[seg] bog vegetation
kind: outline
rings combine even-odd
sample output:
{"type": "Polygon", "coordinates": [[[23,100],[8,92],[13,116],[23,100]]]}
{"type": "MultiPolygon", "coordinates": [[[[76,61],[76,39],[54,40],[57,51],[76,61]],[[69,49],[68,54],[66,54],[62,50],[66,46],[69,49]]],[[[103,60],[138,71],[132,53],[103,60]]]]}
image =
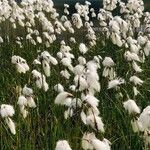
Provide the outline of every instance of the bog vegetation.
{"type": "Polygon", "coordinates": [[[91,3],[87,1],[83,4],[77,3],[74,5],[76,12],[70,15],[70,9],[68,4],[64,4],[64,10],[63,14],[59,14],[55,8],[52,0],[22,0],[19,4],[13,0],[0,0],[0,140],[0,150],[82,150],[150,150],[150,64],[150,13],[144,11],[144,4],[142,0],[128,0],[124,2],[120,0],[103,0],[103,8],[99,8],[98,14],[91,6],[91,3]]]}

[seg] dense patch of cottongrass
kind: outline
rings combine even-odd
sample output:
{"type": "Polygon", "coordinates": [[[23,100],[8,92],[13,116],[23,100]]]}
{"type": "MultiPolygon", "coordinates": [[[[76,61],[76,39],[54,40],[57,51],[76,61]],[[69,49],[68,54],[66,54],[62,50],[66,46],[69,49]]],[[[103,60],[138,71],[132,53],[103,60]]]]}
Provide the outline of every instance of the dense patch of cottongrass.
{"type": "MultiPolygon", "coordinates": [[[[83,133],[82,144],[82,148],[86,150],[111,150],[111,142],[105,138],[105,125],[103,122],[103,117],[100,112],[99,106],[100,100],[96,97],[101,91],[101,86],[100,79],[101,75],[105,78],[107,82],[105,86],[107,90],[114,90],[124,96],[128,97],[128,100],[121,103],[125,109],[131,116],[131,124],[134,132],[141,132],[145,143],[145,149],[150,145],[150,106],[148,106],[142,111],[135,100],[137,95],[141,92],[137,89],[145,83],[139,75],[144,72],[141,65],[149,55],[150,51],[150,23],[149,25],[150,16],[150,12],[144,12],[144,5],[142,0],[129,0],[125,3],[119,0],[103,0],[103,8],[100,8],[97,15],[95,11],[91,6],[91,2],[85,1],[85,4],[76,3],[75,6],[76,12],[70,14],[68,4],[64,4],[64,14],[61,16],[54,7],[54,4],[52,0],[31,0],[33,1],[23,0],[19,5],[13,0],[9,1],[5,0],[0,4],[0,8],[6,11],[1,11],[0,16],[0,22],[2,23],[6,21],[10,22],[14,31],[18,28],[23,28],[26,34],[21,36],[16,36],[15,42],[21,49],[24,45],[23,40],[37,47],[43,46],[45,47],[41,53],[32,63],[36,69],[29,67],[25,59],[14,54],[11,59],[11,63],[15,65],[17,72],[25,74],[27,71],[31,71],[33,81],[37,88],[41,89],[45,92],[51,92],[47,81],[54,75],[50,73],[53,68],[59,67],[59,75],[69,81],[67,86],[60,83],[53,85],[57,95],[54,101],[55,105],[64,105],[66,109],[64,112],[64,118],[68,119],[78,113],[78,116],[84,125],[90,127],[91,133],[88,131],[83,133]],[[109,41],[121,49],[122,53],[122,61],[126,61],[126,65],[130,67],[129,74],[128,72],[129,78],[125,78],[118,75],[116,66],[118,62],[115,62],[111,56],[106,56],[102,57],[98,54],[89,59],[87,55],[97,43],[96,44],[98,37],[94,29],[95,25],[91,18],[97,20],[98,26],[101,30],[101,34],[109,41]],[[78,51],[76,55],[73,51],[73,47],[68,45],[68,41],[64,39],[59,43],[60,47],[57,52],[56,56],[54,56],[48,52],[48,48],[56,41],[57,41],[59,36],[64,36],[64,32],[69,33],[69,41],[78,45],[78,51]],[[129,82],[133,88],[134,97],[129,98],[128,93],[121,93],[121,89],[124,89],[129,82]],[[75,35],[80,29],[84,29],[86,41],[87,43],[79,42],[75,35]],[[121,16],[113,16],[112,11],[118,7],[119,5],[121,16]],[[101,134],[101,139],[96,138],[97,134],[101,134]],[[135,29],[141,30],[135,35],[135,29]],[[41,29],[38,28],[39,25],[41,29]]],[[[24,86],[22,90],[20,91],[17,103],[24,119],[27,117],[29,112],[28,107],[34,108],[37,107],[34,98],[32,87],[24,86]]],[[[14,114],[14,108],[10,105],[2,104],[0,111],[1,116],[9,127],[12,134],[16,134],[15,125],[11,118],[14,114]]],[[[56,142],[56,150],[71,150],[68,141],[64,140],[56,142]]],[[[0,36],[0,44],[6,41],[0,36]]]]}

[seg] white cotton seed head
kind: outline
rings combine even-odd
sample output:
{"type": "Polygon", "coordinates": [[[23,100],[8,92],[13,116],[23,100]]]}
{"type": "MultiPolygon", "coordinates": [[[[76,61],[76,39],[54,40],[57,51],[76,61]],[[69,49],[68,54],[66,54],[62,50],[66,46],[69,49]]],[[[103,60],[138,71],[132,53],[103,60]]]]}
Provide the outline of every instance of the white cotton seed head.
{"type": "Polygon", "coordinates": [[[85,67],[82,65],[78,65],[74,67],[74,73],[75,75],[79,75],[83,74],[85,67]]]}
{"type": "Polygon", "coordinates": [[[4,41],[2,37],[0,35],[0,43],[3,43],[4,41]]]}
{"type": "Polygon", "coordinates": [[[123,105],[125,109],[126,110],[130,113],[128,114],[139,114],[140,113],[140,109],[137,105],[134,100],[129,99],[128,101],[127,99],[127,101],[123,103],[123,105]]]}
{"type": "Polygon", "coordinates": [[[29,68],[28,64],[27,64],[25,59],[24,59],[19,56],[14,55],[13,57],[12,55],[11,62],[11,63],[16,65],[17,71],[20,73],[27,73],[25,72],[29,70],[29,68]]]}
{"type": "Polygon", "coordinates": [[[79,79],[79,91],[82,91],[88,88],[88,84],[85,78],[81,77],[79,79]]]}
{"type": "Polygon", "coordinates": [[[58,63],[59,62],[55,59],[57,58],[55,58],[51,56],[50,55],[50,59],[49,57],[51,63],[54,65],[57,65],[58,63]]]}
{"type": "Polygon", "coordinates": [[[19,96],[17,104],[20,106],[26,106],[27,104],[27,99],[22,95],[20,96],[19,96]]]}
{"type": "Polygon", "coordinates": [[[81,18],[79,14],[78,13],[74,13],[72,16],[72,20],[74,25],[75,25],[77,29],[80,29],[83,25],[82,19],[81,18]]]}
{"type": "Polygon", "coordinates": [[[80,115],[81,119],[84,124],[86,124],[86,119],[87,117],[84,111],[82,111],[80,115]]]}
{"type": "Polygon", "coordinates": [[[20,64],[16,64],[17,71],[20,73],[26,73],[26,71],[24,67],[20,64]]]}
{"type": "Polygon", "coordinates": [[[76,86],[74,85],[72,85],[68,88],[72,91],[75,91],[76,90],[76,86]]]}
{"type": "Polygon", "coordinates": [[[66,98],[62,104],[69,107],[70,105],[71,107],[72,102],[72,98],[71,97],[67,97],[69,98],[66,98]]]}
{"type": "Polygon", "coordinates": [[[124,79],[119,78],[121,79],[116,79],[109,81],[108,85],[108,89],[114,88],[117,87],[117,86],[125,83],[124,79]]]}
{"type": "Polygon", "coordinates": [[[64,118],[67,119],[68,119],[68,118],[73,116],[73,109],[68,108],[64,113],[64,118]]]}
{"type": "Polygon", "coordinates": [[[16,133],[15,125],[11,118],[10,119],[9,117],[5,119],[8,126],[11,132],[11,133],[15,135],[16,133]]]}
{"type": "Polygon", "coordinates": [[[142,124],[144,130],[149,130],[150,126],[150,106],[147,106],[140,115],[139,120],[142,124]]]}
{"type": "Polygon", "coordinates": [[[71,66],[71,62],[72,63],[70,58],[63,58],[61,61],[61,62],[63,65],[68,67],[71,66]]]}
{"type": "Polygon", "coordinates": [[[42,43],[42,38],[39,36],[38,35],[36,39],[38,43],[42,43]]]}
{"type": "MultiPolygon", "coordinates": [[[[95,73],[96,76],[97,72],[97,70],[99,66],[95,61],[96,60],[92,61],[94,60],[87,62],[86,66],[87,66],[88,71],[89,70],[90,73],[90,70],[93,75],[95,73]]],[[[99,75],[97,75],[97,76],[98,76],[99,75]]]]}
{"type": "Polygon", "coordinates": [[[25,108],[25,106],[20,106],[20,111],[23,116],[23,118],[26,118],[28,114],[28,112],[25,108]]]}
{"type": "Polygon", "coordinates": [[[145,136],[144,134],[144,140],[145,146],[149,148],[150,142],[150,137],[147,133],[145,136]]]}
{"type": "Polygon", "coordinates": [[[88,49],[84,43],[80,43],[79,48],[80,52],[84,54],[88,51],[88,49]]]}
{"type": "Polygon", "coordinates": [[[84,57],[80,56],[78,59],[80,65],[85,65],[86,63],[86,59],[84,57]]]}
{"type": "Polygon", "coordinates": [[[40,89],[42,88],[42,81],[41,76],[39,79],[35,81],[37,87],[40,89]]]}
{"type": "Polygon", "coordinates": [[[54,86],[54,90],[58,92],[59,93],[63,92],[64,91],[64,87],[60,84],[58,84],[54,86]]]}
{"type": "Polygon", "coordinates": [[[72,94],[64,91],[60,93],[59,93],[55,99],[55,104],[64,104],[66,100],[69,96],[72,96],[72,94]]]}
{"type": "Polygon", "coordinates": [[[76,43],[76,39],[73,37],[71,37],[70,40],[70,42],[75,43],[76,43]]]}
{"type": "Polygon", "coordinates": [[[34,65],[40,65],[42,63],[37,59],[36,58],[33,62],[34,65]]]}
{"type": "Polygon", "coordinates": [[[86,120],[87,121],[87,125],[90,125],[92,128],[101,132],[104,132],[104,125],[101,118],[99,116],[95,116],[93,113],[93,115],[89,115],[86,120]]]}
{"type": "Polygon", "coordinates": [[[66,140],[61,140],[57,142],[55,150],[72,150],[69,144],[66,140]]]}
{"type": "Polygon", "coordinates": [[[21,66],[25,69],[25,73],[27,71],[29,71],[29,67],[28,64],[23,62],[21,65],[23,65],[21,66]]]}
{"type": "Polygon", "coordinates": [[[33,98],[31,97],[27,97],[27,105],[31,108],[35,108],[36,106],[36,104],[33,98]]]}
{"type": "Polygon", "coordinates": [[[67,79],[69,79],[71,75],[70,74],[66,69],[64,71],[63,69],[60,73],[61,75],[67,79]]]}
{"type": "Polygon", "coordinates": [[[49,88],[49,87],[48,83],[44,80],[42,86],[44,91],[47,92],[49,88]]]}
{"type": "Polygon", "coordinates": [[[3,118],[8,117],[12,117],[13,116],[15,112],[13,106],[5,104],[2,104],[0,109],[0,113],[3,118]]]}
{"type": "Polygon", "coordinates": [[[144,48],[144,52],[146,56],[149,56],[150,50],[150,41],[148,41],[145,46],[144,48]]]}
{"type": "Polygon", "coordinates": [[[137,65],[137,64],[134,60],[132,64],[134,70],[138,73],[142,72],[143,70],[139,67],[141,66],[137,65]]]}
{"type": "Polygon", "coordinates": [[[143,131],[142,123],[138,120],[140,119],[136,120],[131,120],[131,123],[133,131],[133,132],[137,133],[135,132],[143,131]]]}
{"type": "Polygon", "coordinates": [[[48,62],[48,63],[52,63],[53,65],[57,65],[58,63],[56,59],[52,56],[50,55],[48,51],[45,51],[41,53],[41,58],[42,58],[48,62]]]}
{"type": "Polygon", "coordinates": [[[63,58],[63,54],[60,52],[58,52],[57,55],[58,58],[61,59],[63,58]]]}
{"type": "Polygon", "coordinates": [[[115,72],[113,68],[111,68],[105,67],[103,71],[103,74],[101,74],[105,77],[109,77],[109,79],[113,79],[115,76],[115,72]]]}
{"type": "Polygon", "coordinates": [[[92,108],[88,108],[87,114],[89,115],[93,115],[94,114],[96,116],[98,116],[100,113],[99,109],[96,107],[92,108]]]}
{"type": "Polygon", "coordinates": [[[50,67],[49,63],[45,60],[43,60],[42,63],[43,69],[46,76],[49,77],[50,75],[50,67]]]}
{"type": "Polygon", "coordinates": [[[98,106],[99,100],[97,98],[92,95],[89,94],[87,95],[84,97],[83,96],[83,101],[84,101],[89,105],[94,108],[98,106]]]}
{"type": "Polygon", "coordinates": [[[124,58],[128,61],[136,61],[140,62],[140,58],[139,57],[136,53],[128,51],[127,50],[124,54],[124,58]]]}
{"type": "Polygon", "coordinates": [[[30,88],[26,86],[24,86],[24,88],[22,90],[23,95],[28,96],[32,96],[33,94],[33,90],[30,88]]]}
{"type": "Polygon", "coordinates": [[[102,141],[101,141],[97,139],[93,139],[92,142],[91,142],[95,150],[111,150],[108,140],[105,140],[105,139],[102,141]]]}
{"type": "Polygon", "coordinates": [[[102,63],[104,67],[111,67],[115,65],[114,60],[113,62],[112,58],[108,57],[105,57],[102,63]]]}
{"type": "Polygon", "coordinates": [[[143,84],[143,80],[142,80],[136,76],[132,76],[131,78],[130,76],[130,82],[134,83],[136,85],[142,85],[143,84]]]}
{"type": "Polygon", "coordinates": [[[86,132],[86,134],[85,132],[82,138],[82,148],[85,150],[93,150],[94,148],[92,144],[91,143],[92,140],[96,139],[95,134],[93,132],[91,133],[86,132]]]}
{"type": "Polygon", "coordinates": [[[36,70],[33,70],[32,73],[33,77],[36,78],[40,78],[41,77],[41,73],[36,70]]]}

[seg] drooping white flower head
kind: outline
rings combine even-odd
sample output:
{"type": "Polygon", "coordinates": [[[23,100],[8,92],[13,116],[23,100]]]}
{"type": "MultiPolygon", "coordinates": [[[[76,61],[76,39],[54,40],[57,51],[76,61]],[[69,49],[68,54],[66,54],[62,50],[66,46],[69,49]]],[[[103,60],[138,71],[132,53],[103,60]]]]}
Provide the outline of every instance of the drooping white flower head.
{"type": "Polygon", "coordinates": [[[115,64],[111,57],[105,57],[102,63],[104,67],[111,67],[115,65],[115,64]]]}
{"type": "Polygon", "coordinates": [[[85,65],[86,63],[86,59],[84,57],[80,56],[81,57],[78,57],[79,64],[81,65],[85,65]]]}
{"type": "Polygon", "coordinates": [[[75,75],[76,75],[80,76],[84,74],[85,66],[78,64],[80,65],[76,65],[74,68],[74,71],[73,71],[75,75]]]}
{"type": "Polygon", "coordinates": [[[63,140],[61,140],[57,142],[55,150],[72,150],[68,142],[69,141],[63,140]]]}
{"type": "Polygon", "coordinates": [[[84,54],[88,51],[88,49],[84,43],[80,43],[79,48],[80,52],[84,54]]]}
{"type": "Polygon", "coordinates": [[[72,16],[72,19],[73,23],[76,27],[76,28],[80,29],[83,25],[82,20],[79,14],[78,13],[74,13],[72,16]]]}
{"type": "Polygon", "coordinates": [[[104,129],[104,125],[101,118],[99,116],[95,116],[94,114],[92,115],[87,116],[87,117],[86,121],[88,126],[89,124],[92,128],[101,132],[102,132],[106,131],[104,129]]]}
{"type": "Polygon", "coordinates": [[[73,116],[73,109],[69,107],[64,113],[64,118],[67,119],[73,116]]]}
{"type": "Polygon", "coordinates": [[[63,92],[64,91],[64,87],[60,84],[58,84],[54,86],[54,90],[58,92],[59,93],[63,92]]]}
{"type": "Polygon", "coordinates": [[[125,109],[126,110],[127,110],[129,114],[139,114],[140,112],[140,108],[139,108],[134,100],[128,99],[130,100],[125,101],[123,104],[123,105],[125,109]]]}
{"type": "Polygon", "coordinates": [[[108,89],[114,88],[120,85],[125,83],[125,80],[120,78],[118,79],[116,79],[109,81],[108,85],[108,89]]]}
{"type": "Polygon", "coordinates": [[[41,53],[41,58],[44,59],[49,63],[54,64],[52,65],[57,65],[58,64],[58,60],[57,62],[56,58],[54,58],[54,57],[50,55],[48,51],[45,51],[41,53]]]}
{"type": "Polygon", "coordinates": [[[36,106],[36,104],[33,98],[31,97],[27,97],[27,103],[30,108],[35,108],[36,106]]]}
{"type": "Polygon", "coordinates": [[[48,78],[50,75],[51,70],[50,65],[46,60],[43,60],[42,62],[42,66],[45,74],[48,78]]]}
{"type": "Polygon", "coordinates": [[[130,82],[134,83],[136,87],[137,84],[138,85],[142,85],[143,84],[143,80],[142,80],[136,76],[132,76],[131,78],[130,76],[130,82]]]}
{"type": "Polygon", "coordinates": [[[12,64],[15,64],[18,72],[21,73],[26,73],[29,69],[29,67],[25,59],[24,59],[19,56],[14,55],[14,57],[13,55],[11,60],[12,64]]]}
{"type": "Polygon", "coordinates": [[[70,101],[73,100],[68,97],[72,97],[72,94],[64,91],[62,92],[60,92],[55,99],[55,104],[62,105],[68,104],[68,102],[68,100],[70,104],[71,102],[70,101]],[[69,98],[70,99],[68,99],[68,98],[69,98]]]}
{"type": "Polygon", "coordinates": [[[70,74],[68,71],[69,70],[64,69],[66,70],[63,70],[60,72],[61,76],[62,76],[67,79],[69,79],[71,75],[70,74]]]}
{"type": "Polygon", "coordinates": [[[140,115],[139,120],[142,124],[143,130],[149,130],[150,128],[150,106],[147,106],[140,115]]]}
{"type": "Polygon", "coordinates": [[[118,2],[117,0],[111,0],[113,1],[109,0],[103,0],[103,5],[104,9],[112,11],[113,10],[118,6],[116,6],[118,2]]]}
{"type": "Polygon", "coordinates": [[[5,104],[2,104],[0,110],[1,117],[5,119],[6,123],[8,126],[11,132],[11,133],[15,135],[16,133],[15,125],[11,118],[9,118],[13,116],[15,112],[13,106],[5,104]]]}
{"type": "Polygon", "coordinates": [[[138,64],[134,61],[133,60],[132,66],[135,71],[135,72],[139,73],[143,71],[138,64]]]}
{"type": "Polygon", "coordinates": [[[0,113],[3,118],[8,117],[12,117],[13,116],[15,112],[13,106],[5,104],[2,104],[0,109],[0,113]]]}
{"type": "Polygon", "coordinates": [[[20,106],[26,106],[27,104],[27,99],[22,95],[20,96],[19,96],[17,104],[20,106]]]}
{"type": "Polygon", "coordinates": [[[128,61],[136,61],[140,62],[140,58],[139,57],[136,53],[128,51],[127,50],[124,54],[125,59],[128,61]]]}
{"type": "Polygon", "coordinates": [[[146,56],[149,56],[150,50],[150,41],[148,40],[144,48],[144,52],[146,56]]]}
{"type": "Polygon", "coordinates": [[[94,108],[98,106],[99,100],[95,97],[92,95],[89,94],[87,95],[84,97],[83,96],[83,101],[87,103],[89,105],[94,108]]]}
{"type": "Polygon", "coordinates": [[[27,96],[30,97],[28,96],[33,96],[33,90],[25,85],[23,89],[22,90],[23,95],[27,96]]]}
{"type": "Polygon", "coordinates": [[[69,58],[65,57],[61,60],[61,62],[64,66],[69,67],[67,68],[71,71],[73,71],[72,61],[71,58],[67,57],[69,58]]]}
{"type": "Polygon", "coordinates": [[[5,119],[6,122],[11,132],[11,133],[15,135],[16,133],[16,129],[15,124],[12,120],[12,119],[8,117],[8,118],[5,119]]]}
{"type": "Polygon", "coordinates": [[[33,77],[36,81],[35,80],[36,85],[40,90],[42,87],[45,92],[49,89],[49,85],[47,84],[45,76],[36,70],[33,70],[32,73],[33,77]]]}
{"type": "Polygon", "coordinates": [[[91,133],[86,132],[86,134],[85,132],[82,138],[82,148],[85,150],[93,150],[94,148],[92,144],[91,143],[92,140],[96,139],[95,134],[93,132],[91,133]]]}
{"type": "Polygon", "coordinates": [[[75,38],[74,37],[70,37],[70,42],[75,43],[77,43],[75,38]]]}
{"type": "Polygon", "coordinates": [[[135,133],[138,132],[143,131],[143,127],[141,121],[140,123],[139,119],[135,119],[131,120],[131,122],[132,128],[135,133]]]}
{"type": "Polygon", "coordinates": [[[108,78],[113,79],[115,76],[115,72],[113,68],[113,67],[115,64],[111,57],[105,57],[102,63],[104,67],[103,74],[104,77],[110,77],[108,78]]]}
{"type": "Polygon", "coordinates": [[[68,4],[64,4],[64,14],[69,15],[69,10],[68,12],[69,5],[68,4]]]}
{"type": "Polygon", "coordinates": [[[103,141],[101,141],[97,139],[93,139],[92,142],[91,142],[95,150],[111,150],[110,143],[107,139],[103,139],[103,141]]]}

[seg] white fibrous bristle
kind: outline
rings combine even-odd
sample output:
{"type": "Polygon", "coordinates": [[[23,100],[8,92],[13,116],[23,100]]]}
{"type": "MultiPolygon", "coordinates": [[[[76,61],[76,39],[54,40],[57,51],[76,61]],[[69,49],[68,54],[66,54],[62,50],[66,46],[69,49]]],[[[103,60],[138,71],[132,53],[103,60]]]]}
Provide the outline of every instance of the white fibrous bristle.
{"type": "Polygon", "coordinates": [[[63,140],[61,140],[57,142],[56,145],[55,150],[72,150],[68,142],[69,141],[63,140]]]}
{"type": "Polygon", "coordinates": [[[128,114],[139,114],[140,112],[140,108],[139,108],[134,100],[128,99],[130,100],[125,101],[123,104],[124,108],[130,113],[128,114]]]}

